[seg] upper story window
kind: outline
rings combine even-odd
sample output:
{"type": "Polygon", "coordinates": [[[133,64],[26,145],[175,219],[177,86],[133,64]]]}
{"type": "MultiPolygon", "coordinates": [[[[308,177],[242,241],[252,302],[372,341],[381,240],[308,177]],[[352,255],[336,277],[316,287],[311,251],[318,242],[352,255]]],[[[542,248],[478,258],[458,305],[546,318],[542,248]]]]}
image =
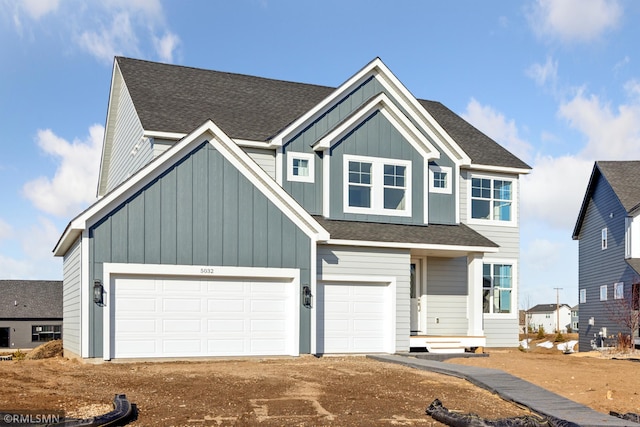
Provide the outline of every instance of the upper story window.
{"type": "Polygon", "coordinates": [[[498,223],[512,223],[515,221],[514,208],[514,181],[505,179],[497,179],[486,177],[472,177],[471,182],[471,220],[486,220],[498,223]]]}
{"type": "Polygon", "coordinates": [[[305,182],[314,183],[314,154],[308,153],[289,152],[287,155],[287,179],[290,181],[305,182]]]}
{"type": "Polygon", "coordinates": [[[509,264],[491,264],[485,263],[483,266],[483,313],[512,313],[513,271],[513,266],[509,264]]]}
{"type": "Polygon", "coordinates": [[[393,159],[344,155],[344,212],[403,216],[411,216],[411,162],[393,159]]]}
{"type": "Polygon", "coordinates": [[[624,283],[622,282],[616,282],[618,283],[614,283],[614,299],[624,299],[624,283]]]}
{"type": "Polygon", "coordinates": [[[586,289],[580,289],[579,294],[579,302],[582,303],[586,303],[586,289]]]}
{"type": "Polygon", "coordinates": [[[608,245],[608,230],[607,228],[603,228],[601,232],[601,249],[603,250],[607,249],[608,245]]]}
{"type": "Polygon", "coordinates": [[[601,285],[600,288],[600,301],[607,301],[607,285],[601,285]]]}
{"type": "Polygon", "coordinates": [[[439,166],[433,165],[429,165],[429,191],[435,193],[452,194],[452,168],[448,167],[439,166]]]}

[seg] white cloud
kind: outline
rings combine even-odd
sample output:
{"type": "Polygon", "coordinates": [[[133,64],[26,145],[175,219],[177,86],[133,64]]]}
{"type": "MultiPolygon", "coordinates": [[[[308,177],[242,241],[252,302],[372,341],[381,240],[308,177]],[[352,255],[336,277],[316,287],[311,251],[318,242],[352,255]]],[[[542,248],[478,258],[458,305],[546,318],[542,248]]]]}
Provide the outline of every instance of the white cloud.
{"type": "Polygon", "coordinates": [[[588,42],[599,38],[604,32],[617,26],[622,15],[622,8],[617,0],[536,0],[532,6],[529,17],[531,27],[538,35],[558,38],[565,42],[577,41],[582,42],[588,42]]]}
{"type": "Polygon", "coordinates": [[[52,251],[60,236],[61,232],[51,220],[41,216],[36,224],[32,224],[26,232],[21,235],[21,240],[23,251],[31,261],[44,260],[52,258],[52,251]]]}
{"type": "Polygon", "coordinates": [[[590,173],[594,162],[575,156],[567,155],[562,157],[538,156],[535,161],[532,172],[528,175],[523,176],[521,182],[521,210],[520,214],[523,221],[542,221],[555,228],[572,230],[582,201],[590,173]]]}
{"type": "Polygon", "coordinates": [[[508,121],[505,116],[489,106],[483,106],[476,99],[471,99],[467,106],[467,111],[461,115],[464,118],[484,133],[502,145],[507,149],[527,163],[531,158],[532,146],[527,142],[519,137],[517,128],[513,120],[508,121]]]}
{"type": "Polygon", "coordinates": [[[6,222],[0,218],[0,241],[1,241],[8,238],[12,236],[13,232],[12,227],[6,222]]]}
{"type": "Polygon", "coordinates": [[[41,211],[58,216],[69,216],[76,213],[95,200],[95,194],[104,128],[99,125],[93,125],[89,131],[89,137],[85,142],[76,140],[71,143],[57,136],[50,130],[42,130],[38,132],[38,144],[43,151],[53,157],[59,164],[53,178],[42,176],[23,185],[23,194],[41,211]]]}
{"type": "Polygon", "coordinates": [[[546,63],[544,64],[535,63],[527,69],[526,74],[535,81],[537,85],[541,86],[545,86],[547,83],[554,88],[557,80],[558,62],[553,60],[551,57],[547,57],[546,63]]]}
{"type": "Polygon", "coordinates": [[[624,86],[625,91],[627,92],[627,96],[636,102],[640,101],[640,82],[637,80],[634,79],[627,81],[624,86]]]}
{"type": "Polygon", "coordinates": [[[571,127],[579,131],[587,137],[587,143],[581,153],[581,157],[596,160],[618,160],[634,158],[640,158],[640,105],[620,105],[615,112],[609,104],[601,102],[597,96],[593,95],[587,96],[582,88],[577,93],[574,98],[560,105],[559,112],[560,117],[566,119],[571,127]]]}
{"type": "Polygon", "coordinates": [[[154,37],[153,39],[156,50],[161,60],[169,63],[173,62],[173,55],[175,50],[180,42],[180,38],[175,34],[168,32],[161,38],[154,37]]]}
{"type": "Polygon", "coordinates": [[[59,0],[23,0],[22,5],[25,11],[32,19],[37,20],[46,15],[57,10],[59,6],[59,0]]]}
{"type": "Polygon", "coordinates": [[[98,59],[111,63],[114,56],[126,54],[137,54],[138,46],[138,40],[135,32],[131,24],[129,15],[125,13],[120,13],[114,16],[108,28],[103,28],[98,31],[86,31],[80,34],[77,41],[81,47],[98,59]]]}

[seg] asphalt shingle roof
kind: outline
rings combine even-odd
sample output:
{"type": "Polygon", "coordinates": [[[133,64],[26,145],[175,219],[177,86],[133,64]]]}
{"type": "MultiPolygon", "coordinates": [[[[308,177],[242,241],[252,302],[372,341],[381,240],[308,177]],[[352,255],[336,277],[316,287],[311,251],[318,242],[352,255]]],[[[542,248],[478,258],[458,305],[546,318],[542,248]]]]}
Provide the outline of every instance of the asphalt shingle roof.
{"type": "Polygon", "coordinates": [[[598,168],[607,181],[611,186],[626,211],[629,212],[640,206],[640,181],[637,176],[640,172],[640,161],[598,161],[596,164],[598,168]]]}
{"type": "MultiPolygon", "coordinates": [[[[209,119],[216,123],[231,138],[261,141],[268,141],[284,128],[330,95],[337,88],[216,71],[117,57],[116,59],[144,129],[156,131],[188,133],[209,119]]],[[[419,100],[421,104],[440,124],[468,155],[474,164],[530,169],[529,166],[439,102],[419,100]]]]}
{"type": "Polygon", "coordinates": [[[367,222],[339,220],[332,220],[319,216],[313,216],[330,234],[330,239],[400,243],[467,246],[484,247],[498,247],[498,245],[470,228],[464,224],[454,225],[441,225],[437,224],[423,225],[409,225],[367,222]]]}
{"type": "Polygon", "coordinates": [[[24,280],[0,280],[0,318],[7,319],[27,319],[50,318],[62,319],[63,315],[63,286],[62,281],[24,280]]]}

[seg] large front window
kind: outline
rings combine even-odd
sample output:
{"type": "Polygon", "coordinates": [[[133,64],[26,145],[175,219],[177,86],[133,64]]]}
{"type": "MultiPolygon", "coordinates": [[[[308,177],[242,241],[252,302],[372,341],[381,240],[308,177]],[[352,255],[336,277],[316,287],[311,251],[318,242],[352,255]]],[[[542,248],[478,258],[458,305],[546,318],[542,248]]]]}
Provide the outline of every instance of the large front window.
{"type": "Polygon", "coordinates": [[[513,191],[513,182],[509,180],[496,179],[480,177],[473,177],[471,180],[471,219],[511,222],[513,219],[513,202],[514,198],[513,191]]]}
{"type": "Polygon", "coordinates": [[[410,162],[406,161],[358,156],[345,156],[345,212],[406,216],[410,215],[410,162]]]}
{"type": "Polygon", "coordinates": [[[512,309],[512,304],[513,278],[512,265],[508,264],[483,264],[483,313],[511,313],[512,309]]]}

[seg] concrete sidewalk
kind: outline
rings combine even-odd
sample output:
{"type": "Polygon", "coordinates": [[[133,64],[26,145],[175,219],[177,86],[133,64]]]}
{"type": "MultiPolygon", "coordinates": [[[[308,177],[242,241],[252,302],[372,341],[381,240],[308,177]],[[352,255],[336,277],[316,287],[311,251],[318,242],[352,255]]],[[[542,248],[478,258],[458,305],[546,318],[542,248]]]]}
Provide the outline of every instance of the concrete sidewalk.
{"type": "MultiPolygon", "coordinates": [[[[369,358],[380,361],[398,364],[414,368],[462,378],[480,387],[499,395],[506,400],[512,401],[528,408],[535,413],[545,416],[551,416],[578,424],[585,427],[614,426],[621,426],[638,427],[640,424],[603,414],[583,405],[558,395],[500,370],[459,365],[430,360],[420,359],[407,355],[370,355],[369,358]]],[[[425,407],[431,402],[425,402],[425,407]]]]}

